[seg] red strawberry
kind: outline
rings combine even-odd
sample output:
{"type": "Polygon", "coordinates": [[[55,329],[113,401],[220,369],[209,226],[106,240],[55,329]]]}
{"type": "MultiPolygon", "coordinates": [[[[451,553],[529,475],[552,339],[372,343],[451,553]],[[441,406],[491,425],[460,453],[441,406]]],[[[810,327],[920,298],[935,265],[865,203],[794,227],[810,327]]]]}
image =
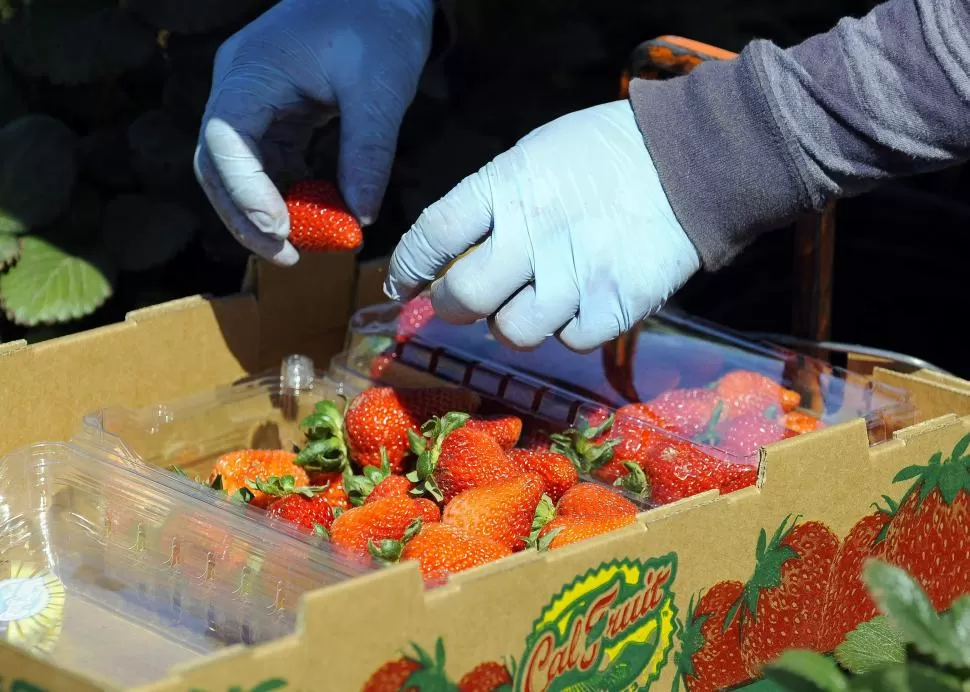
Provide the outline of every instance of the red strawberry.
{"type": "Polygon", "coordinates": [[[431,500],[426,498],[416,498],[413,501],[417,507],[423,523],[435,523],[441,521],[441,511],[437,504],[431,500]]]}
{"type": "Polygon", "coordinates": [[[728,419],[720,424],[714,438],[710,440],[710,444],[725,452],[742,458],[756,454],[761,446],[794,436],[796,434],[760,413],[749,413],[728,419]]]}
{"type": "Polygon", "coordinates": [[[887,526],[896,508],[891,499],[886,497],[890,511],[880,509],[860,519],[850,531],[836,556],[826,591],[826,603],[817,650],[821,652],[831,652],[844,640],[845,636],[863,622],[867,622],[880,614],[861,577],[864,562],[871,557],[881,557],[885,547],[880,535],[887,526]]]}
{"type": "Polygon", "coordinates": [[[443,642],[440,637],[436,643],[435,657],[433,658],[417,644],[412,643],[414,654],[404,656],[386,663],[376,670],[365,683],[360,692],[418,692],[420,690],[446,689],[451,685],[445,673],[445,655],[443,642]]]}
{"type": "Polygon", "coordinates": [[[540,475],[529,473],[516,476],[508,480],[498,481],[466,490],[458,495],[447,504],[442,515],[442,522],[461,528],[471,534],[488,537],[513,551],[522,550],[531,531],[536,511],[543,494],[544,483],[540,475]]]}
{"type": "Polygon", "coordinates": [[[806,413],[799,411],[791,411],[784,414],[780,420],[783,425],[788,429],[798,434],[802,434],[820,429],[825,426],[822,421],[806,413]]]}
{"type": "Polygon", "coordinates": [[[737,581],[724,581],[716,584],[699,599],[695,606],[692,598],[687,614],[685,630],[682,635],[682,645],[677,657],[678,671],[682,676],[687,692],[714,692],[746,682],[750,677],[742,660],[738,617],[725,628],[725,618],[730,609],[742,596],[744,585],[737,581]]]}
{"type": "Polygon", "coordinates": [[[957,442],[949,457],[944,460],[942,452],[935,453],[926,466],[911,466],[899,472],[894,480],[900,482],[912,479],[913,483],[902,499],[886,533],[884,560],[907,571],[922,587],[937,610],[949,608],[954,599],[967,591],[970,572],[970,501],[970,434],[957,442]]]}
{"type": "Polygon", "coordinates": [[[366,390],[354,398],[344,414],[344,424],[348,446],[353,457],[361,466],[381,466],[381,448],[386,449],[392,473],[401,473],[404,468],[404,460],[409,450],[408,432],[417,433],[425,421],[452,411],[475,412],[481,400],[474,393],[454,388],[398,389],[387,387],[377,387],[366,390]]]}
{"type": "Polygon", "coordinates": [[[401,556],[402,560],[414,559],[418,561],[425,581],[430,584],[442,581],[449,575],[479,566],[512,554],[508,548],[486,537],[471,534],[458,527],[443,523],[425,524],[418,534],[406,543],[401,556]]]}
{"type": "Polygon", "coordinates": [[[670,503],[717,488],[722,495],[756,484],[758,471],[757,463],[746,463],[720,457],[717,453],[708,454],[693,444],[682,442],[671,442],[665,446],[651,462],[647,473],[652,501],[659,505],[670,503]]]}
{"type": "Polygon", "coordinates": [[[839,538],[824,524],[819,522],[789,523],[790,516],[782,524],[769,541],[764,530],[760,532],[754,574],[744,587],[743,593],[726,617],[732,625],[735,617],[740,618],[741,655],[750,678],[760,675],[763,666],[774,661],[787,649],[815,649],[822,629],[826,591],[834,560],[839,548],[839,538]]]}
{"type": "Polygon", "coordinates": [[[263,450],[245,449],[224,454],[217,459],[209,478],[210,484],[219,485],[224,492],[231,496],[243,492],[250,505],[265,508],[273,498],[265,493],[251,488],[249,484],[259,481],[267,481],[272,477],[292,476],[295,486],[308,486],[309,479],[305,470],[294,464],[296,457],[293,453],[280,450],[263,450]]]}
{"type": "Polygon", "coordinates": [[[422,294],[409,301],[401,306],[397,322],[396,341],[400,343],[409,341],[415,335],[429,322],[433,319],[435,315],[430,296],[422,294]]]}
{"type": "Polygon", "coordinates": [[[493,482],[510,479],[521,474],[508,460],[502,447],[488,434],[464,426],[469,416],[461,413],[450,413],[441,418],[435,418],[426,425],[423,437],[411,433],[412,450],[418,455],[415,470],[406,477],[434,498],[446,504],[463,491],[493,482]]]}
{"type": "Polygon", "coordinates": [[[718,402],[718,398],[713,391],[703,388],[671,389],[638,408],[642,411],[649,411],[660,423],[666,429],[686,437],[692,437],[706,429],[718,402]]]}
{"type": "Polygon", "coordinates": [[[553,502],[558,502],[565,492],[575,485],[579,479],[578,472],[570,460],[565,456],[557,452],[531,449],[524,449],[518,448],[507,451],[507,457],[512,465],[521,472],[531,472],[539,474],[543,479],[545,492],[553,502]]]}
{"type": "Polygon", "coordinates": [[[763,413],[773,406],[779,413],[791,411],[799,405],[801,397],[797,392],[783,387],[769,377],[753,371],[736,370],[726,374],[719,379],[715,388],[716,396],[725,401],[727,408],[726,416],[731,417],[751,413],[763,413]]]}
{"type": "Polygon", "coordinates": [[[559,516],[553,519],[542,528],[538,534],[537,547],[540,551],[552,550],[560,548],[631,525],[636,521],[635,516],[612,516],[593,517],[559,516]]]}
{"type": "Polygon", "coordinates": [[[371,502],[388,497],[395,496],[408,497],[410,490],[413,486],[411,482],[403,476],[395,475],[390,475],[375,486],[374,489],[364,502],[366,503],[371,502]]]}
{"type": "Polygon", "coordinates": [[[556,517],[587,518],[610,517],[635,517],[639,510],[635,504],[610,488],[594,483],[584,482],[576,485],[564,494],[557,504],[556,509],[556,517]]]}
{"type": "Polygon", "coordinates": [[[495,416],[473,416],[465,424],[468,428],[484,432],[494,438],[504,450],[509,450],[515,447],[519,440],[522,430],[522,421],[519,417],[511,415],[499,415],[495,416]]]}
{"type": "Polygon", "coordinates": [[[528,450],[549,450],[553,444],[550,436],[554,433],[544,428],[531,425],[525,429],[520,439],[519,444],[520,448],[528,450]]]}
{"type": "Polygon", "coordinates": [[[309,496],[301,493],[294,493],[280,498],[269,505],[268,510],[270,515],[313,532],[318,525],[329,531],[334,519],[333,510],[322,495],[310,493],[309,496]]]}
{"type": "Polygon", "coordinates": [[[461,678],[458,684],[458,692],[497,692],[504,689],[512,690],[513,677],[505,665],[498,662],[493,661],[479,664],[461,678]]]}
{"type": "Polygon", "coordinates": [[[352,506],[343,483],[343,474],[339,472],[331,472],[329,473],[311,473],[309,479],[310,485],[325,488],[319,492],[320,496],[324,497],[333,510],[339,511],[347,510],[352,506]]]}
{"type": "Polygon", "coordinates": [[[338,190],[332,183],[325,181],[300,181],[290,186],[285,199],[290,221],[290,241],[297,250],[312,252],[327,252],[358,249],[363,243],[363,235],[360,224],[347,208],[338,190]]]}
{"type": "Polygon", "coordinates": [[[402,476],[391,473],[389,461],[386,453],[382,448],[381,453],[381,467],[365,466],[360,475],[353,474],[348,467],[343,474],[343,484],[350,502],[354,506],[359,506],[366,503],[393,496],[408,497],[412,484],[402,476]]]}
{"type": "Polygon", "coordinates": [[[346,552],[359,557],[368,557],[372,545],[381,546],[382,541],[401,541],[412,526],[421,526],[419,507],[409,498],[391,497],[347,510],[334,520],[330,532],[330,539],[333,545],[346,552]]]}

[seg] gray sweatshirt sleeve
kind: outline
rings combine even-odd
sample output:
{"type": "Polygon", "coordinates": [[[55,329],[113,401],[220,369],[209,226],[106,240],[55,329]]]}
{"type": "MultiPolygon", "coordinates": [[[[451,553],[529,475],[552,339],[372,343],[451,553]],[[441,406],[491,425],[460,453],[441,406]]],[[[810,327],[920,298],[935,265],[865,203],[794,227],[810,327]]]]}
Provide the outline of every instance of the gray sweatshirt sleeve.
{"type": "Polygon", "coordinates": [[[844,19],[832,30],[785,51],[766,41],[753,41],[735,60],[703,63],[687,76],[660,82],[633,80],[629,96],[643,136],[678,219],[697,248],[706,269],[715,270],[728,263],[761,232],[786,225],[802,212],[821,209],[830,200],[862,193],[886,179],[935,170],[970,158],[970,0],[889,0],[861,19],[844,19]]]}

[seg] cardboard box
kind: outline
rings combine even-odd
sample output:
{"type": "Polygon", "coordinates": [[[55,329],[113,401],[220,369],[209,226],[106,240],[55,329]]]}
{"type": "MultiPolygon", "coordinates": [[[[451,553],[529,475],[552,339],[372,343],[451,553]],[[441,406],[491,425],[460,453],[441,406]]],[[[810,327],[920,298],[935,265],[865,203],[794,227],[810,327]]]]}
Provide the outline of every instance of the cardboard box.
{"type": "MultiPolygon", "coordinates": [[[[769,537],[788,520],[799,528],[811,522],[833,551],[884,494],[899,501],[909,484],[892,482],[900,469],[925,464],[937,453],[945,457],[970,433],[970,382],[924,372],[904,374],[877,371],[878,378],[910,389],[925,421],[895,433],[893,440],[871,448],[861,419],[764,448],[759,485],[724,497],[711,493],[645,512],[633,526],[549,554],[526,553],[453,577],[447,586],[425,592],[416,564],[407,563],[312,593],[305,600],[298,634],[264,645],[230,648],[140,689],[157,692],[199,690],[359,690],[383,665],[420,646],[432,659],[443,654],[446,673],[455,682],[481,663],[515,661],[515,691],[557,690],[584,683],[587,689],[672,689],[690,605],[721,581],[750,579],[760,532],[769,537]]],[[[196,297],[132,313],[125,323],[32,346],[17,342],[0,347],[3,419],[0,423],[0,449],[5,453],[35,441],[70,438],[84,413],[111,404],[141,406],[212,388],[277,365],[282,354],[301,351],[323,364],[342,347],[346,321],[353,308],[379,297],[380,263],[358,268],[350,256],[314,257],[289,272],[257,264],[248,291],[216,301],[196,297]]],[[[11,690],[93,690],[97,684],[57,670],[9,645],[0,645],[0,673],[11,690]]],[[[820,600],[819,607],[799,613],[798,632],[806,632],[829,612],[820,600]]],[[[918,521],[906,505],[891,522],[918,521]]],[[[946,574],[946,555],[938,555],[937,569],[946,574]]],[[[928,536],[939,527],[923,525],[928,536]]],[[[901,541],[891,530],[887,541],[901,541]]],[[[970,583],[955,585],[970,592],[970,583]]]]}

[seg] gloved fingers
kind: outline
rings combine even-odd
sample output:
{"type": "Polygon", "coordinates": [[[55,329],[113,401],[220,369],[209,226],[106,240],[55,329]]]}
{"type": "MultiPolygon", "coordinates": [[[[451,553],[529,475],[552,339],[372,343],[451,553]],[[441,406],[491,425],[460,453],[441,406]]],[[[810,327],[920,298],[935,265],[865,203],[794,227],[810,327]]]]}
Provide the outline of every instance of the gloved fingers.
{"type": "Polygon", "coordinates": [[[242,245],[254,253],[280,266],[293,266],[299,259],[299,254],[287,240],[266,234],[256,227],[239,209],[228,195],[204,148],[197,147],[194,159],[194,169],[204,191],[222,222],[242,245]]]}
{"type": "Polygon", "coordinates": [[[504,243],[497,242],[494,233],[452,265],[441,279],[432,284],[431,297],[435,313],[443,319],[454,324],[468,324],[492,315],[514,294],[532,279],[532,265],[526,248],[519,246],[524,235],[506,237],[504,243]]]}
{"type": "MultiPolygon", "coordinates": [[[[199,180],[204,187],[221,188],[222,195],[260,232],[284,239],[289,236],[289,218],[284,201],[265,170],[261,157],[260,141],[274,119],[270,94],[248,93],[245,89],[230,86],[215,94],[209,105],[204,119],[200,144],[212,166],[201,169],[208,176],[199,180]]],[[[231,213],[233,222],[238,216],[231,213]]]]}
{"type": "MultiPolygon", "coordinates": [[[[491,324],[493,333],[505,344],[517,349],[529,349],[537,346],[548,337],[554,334],[575,316],[579,302],[578,292],[571,290],[566,285],[548,286],[544,287],[530,284],[517,293],[506,305],[499,310],[491,324]]],[[[557,284],[564,284],[567,282],[559,280],[561,275],[554,278],[557,284]]]]}
{"type": "Polygon", "coordinates": [[[615,338],[628,329],[614,312],[604,307],[582,305],[577,315],[565,325],[558,334],[560,341],[571,350],[579,352],[588,352],[615,338]]]}
{"type": "Polygon", "coordinates": [[[313,135],[314,129],[325,124],[329,116],[325,114],[302,114],[287,117],[272,124],[267,130],[260,143],[260,152],[264,170],[268,176],[279,184],[281,181],[288,183],[306,178],[309,174],[306,153],[313,135]]]}
{"type": "Polygon", "coordinates": [[[338,161],[338,184],[345,201],[351,211],[364,226],[372,224],[377,218],[388,183],[396,149],[399,130],[407,105],[394,97],[393,92],[386,90],[378,93],[368,90],[361,93],[345,96],[341,103],[340,146],[338,161]]]}
{"type": "Polygon", "coordinates": [[[443,198],[426,209],[408,232],[404,235],[392,254],[388,276],[384,286],[385,293],[394,301],[412,298],[434,279],[444,267],[487,235],[492,227],[492,202],[489,169],[487,165],[480,171],[465,178],[443,198]]]}

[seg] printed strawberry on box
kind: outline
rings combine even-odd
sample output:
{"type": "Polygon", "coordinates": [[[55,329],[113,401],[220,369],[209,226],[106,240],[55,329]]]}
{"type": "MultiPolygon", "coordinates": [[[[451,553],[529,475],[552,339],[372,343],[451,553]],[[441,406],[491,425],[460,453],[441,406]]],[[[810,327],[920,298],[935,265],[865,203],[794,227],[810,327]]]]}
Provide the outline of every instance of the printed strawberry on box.
{"type": "Polygon", "coordinates": [[[368,306],[353,316],[346,350],[348,366],[378,379],[408,368],[506,401],[542,418],[583,474],[630,489],[655,507],[716,488],[723,494],[755,483],[761,447],[861,417],[865,419],[871,443],[889,440],[893,431],[914,422],[917,412],[906,391],[795,352],[747,340],[728,330],[682,315],[663,313],[647,321],[638,335],[632,367],[623,380],[601,348],[589,354],[576,354],[551,338],[532,351],[512,351],[495,339],[484,322],[456,327],[437,318],[427,295],[405,303],[368,306]],[[633,401],[623,382],[630,382],[637,396],[633,401]]]}

